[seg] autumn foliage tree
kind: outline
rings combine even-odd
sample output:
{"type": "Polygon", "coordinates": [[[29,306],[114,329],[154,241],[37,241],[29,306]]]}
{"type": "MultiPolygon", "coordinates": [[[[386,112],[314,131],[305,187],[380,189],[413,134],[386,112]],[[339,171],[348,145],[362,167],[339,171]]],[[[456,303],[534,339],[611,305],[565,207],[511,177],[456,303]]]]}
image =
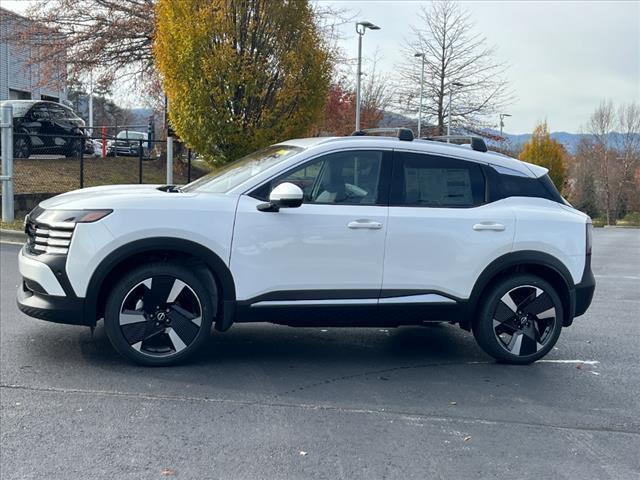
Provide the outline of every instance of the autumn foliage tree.
{"type": "MultiPolygon", "coordinates": [[[[331,84],[321,117],[314,130],[314,135],[325,136],[329,135],[342,136],[351,134],[355,128],[356,92],[346,77],[341,76],[331,84]]],[[[374,64],[362,86],[361,113],[361,128],[374,128],[378,126],[384,115],[384,110],[390,102],[390,96],[386,77],[378,75],[374,64]]]]}
{"type": "Polygon", "coordinates": [[[566,179],[566,167],[567,153],[563,146],[558,142],[550,137],[547,123],[544,122],[536,126],[531,138],[524,146],[519,158],[524,161],[545,167],[549,170],[549,175],[555,185],[559,191],[563,190],[566,179]]]}
{"type": "Polygon", "coordinates": [[[264,0],[180,0],[159,0],[156,11],[157,25],[155,41],[155,58],[169,102],[169,115],[173,126],[183,140],[201,154],[218,162],[232,160],[263,146],[288,138],[302,136],[308,133],[321,114],[330,83],[331,59],[315,21],[314,13],[308,1],[264,0]]]}

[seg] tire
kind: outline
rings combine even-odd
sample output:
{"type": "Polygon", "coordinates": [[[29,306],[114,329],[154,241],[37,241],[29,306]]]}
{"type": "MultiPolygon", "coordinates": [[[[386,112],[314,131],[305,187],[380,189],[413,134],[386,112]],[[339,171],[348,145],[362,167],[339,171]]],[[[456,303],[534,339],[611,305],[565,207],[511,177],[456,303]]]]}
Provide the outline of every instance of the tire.
{"type": "Polygon", "coordinates": [[[80,157],[83,150],[82,140],[78,138],[73,138],[67,146],[64,153],[66,158],[80,157]]]}
{"type": "Polygon", "coordinates": [[[198,276],[184,267],[171,263],[152,263],[132,270],[123,276],[113,288],[108,298],[105,309],[105,329],[110,342],[119,353],[135,363],[151,366],[167,366],[183,362],[193,355],[209,337],[213,318],[213,305],[212,294],[198,276]]]}
{"type": "Polygon", "coordinates": [[[529,364],[545,356],[553,347],[557,341],[562,328],[564,314],[561,299],[551,284],[539,277],[527,274],[515,274],[500,281],[490,289],[478,311],[478,315],[473,325],[473,334],[480,347],[488,354],[500,362],[514,364],[529,364]]]}
{"type": "Polygon", "coordinates": [[[31,146],[29,137],[25,134],[14,134],[14,144],[13,148],[14,158],[28,159],[31,154],[31,146]]]}

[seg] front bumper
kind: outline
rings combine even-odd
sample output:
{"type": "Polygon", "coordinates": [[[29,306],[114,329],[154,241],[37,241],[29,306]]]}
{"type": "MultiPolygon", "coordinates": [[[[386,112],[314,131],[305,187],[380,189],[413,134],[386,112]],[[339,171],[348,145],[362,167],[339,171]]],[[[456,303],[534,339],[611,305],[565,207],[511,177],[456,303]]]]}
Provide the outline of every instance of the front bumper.
{"type": "Polygon", "coordinates": [[[19,269],[23,279],[17,291],[17,304],[20,311],[32,317],[58,323],[78,325],[95,325],[95,320],[87,321],[85,314],[85,299],[76,296],[67,279],[65,270],[66,256],[41,254],[36,258],[26,253],[24,247],[19,254],[19,269]]]}
{"type": "Polygon", "coordinates": [[[84,299],[76,298],[71,298],[64,296],[55,296],[47,295],[30,290],[27,286],[25,281],[18,287],[17,296],[17,304],[20,311],[32,317],[57,323],[92,326],[95,322],[86,322],[84,314],[84,299]]]}

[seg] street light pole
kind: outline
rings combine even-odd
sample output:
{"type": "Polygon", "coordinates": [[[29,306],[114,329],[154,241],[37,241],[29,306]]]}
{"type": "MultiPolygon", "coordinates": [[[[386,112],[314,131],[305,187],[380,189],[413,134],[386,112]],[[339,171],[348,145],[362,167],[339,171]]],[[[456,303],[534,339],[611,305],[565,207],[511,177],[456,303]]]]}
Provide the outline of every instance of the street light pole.
{"type": "Polygon", "coordinates": [[[513,115],[505,113],[501,113],[499,114],[500,122],[500,136],[502,140],[503,135],[503,131],[504,123],[503,119],[506,117],[510,117],[513,115]]]}
{"type": "Polygon", "coordinates": [[[423,101],[424,79],[425,57],[425,53],[415,53],[414,56],[421,58],[421,68],[420,87],[419,110],[418,122],[417,135],[419,139],[421,136],[421,127],[422,119],[423,101]]]}
{"type": "Polygon", "coordinates": [[[362,39],[367,29],[374,30],[378,30],[381,28],[368,21],[356,22],[356,31],[358,35],[358,58],[357,71],[356,94],[356,109],[355,130],[360,131],[360,121],[361,99],[361,79],[362,73],[361,69],[362,57],[362,39]]]}
{"type": "MultiPolygon", "coordinates": [[[[457,82],[452,82],[449,86],[449,98],[448,113],[447,132],[447,136],[450,136],[451,119],[452,117],[451,113],[452,101],[452,97],[453,87],[462,87],[465,85],[464,84],[457,82]]],[[[448,138],[446,143],[450,143],[448,138]]]]}
{"type": "Polygon", "coordinates": [[[88,108],[89,112],[88,113],[89,117],[88,121],[89,125],[89,131],[92,136],[93,134],[93,124],[94,126],[93,117],[93,95],[94,91],[93,78],[93,72],[91,69],[90,74],[90,78],[89,97],[88,108]]]}

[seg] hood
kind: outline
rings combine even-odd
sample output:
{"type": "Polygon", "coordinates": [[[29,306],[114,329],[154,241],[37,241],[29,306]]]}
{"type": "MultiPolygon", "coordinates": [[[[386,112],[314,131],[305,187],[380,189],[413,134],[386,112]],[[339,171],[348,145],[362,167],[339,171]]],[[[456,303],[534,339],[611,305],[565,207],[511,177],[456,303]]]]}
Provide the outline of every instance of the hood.
{"type": "Polygon", "coordinates": [[[190,194],[182,193],[174,193],[158,190],[159,185],[110,185],[106,186],[92,187],[68,192],[48,199],[40,203],[40,207],[47,209],[79,209],[102,208],[111,208],[116,204],[119,206],[130,204],[139,204],[153,198],[165,198],[169,196],[191,196],[190,194]]]}

